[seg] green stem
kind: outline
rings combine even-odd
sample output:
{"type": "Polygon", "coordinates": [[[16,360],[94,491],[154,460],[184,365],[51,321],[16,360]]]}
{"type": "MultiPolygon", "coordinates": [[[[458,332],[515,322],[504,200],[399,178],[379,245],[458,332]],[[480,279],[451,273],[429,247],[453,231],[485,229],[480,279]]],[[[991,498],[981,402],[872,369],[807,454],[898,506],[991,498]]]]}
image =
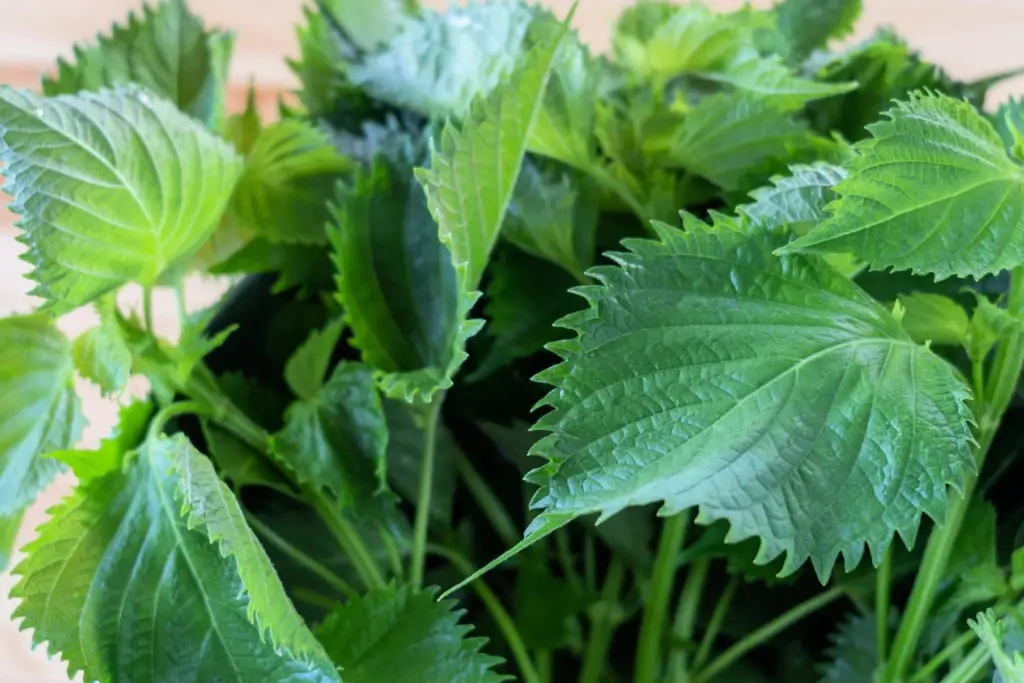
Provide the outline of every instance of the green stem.
{"type": "Polygon", "coordinates": [[[196,401],[182,401],[166,406],[158,411],[151,421],[148,430],[148,437],[152,439],[163,433],[167,423],[176,417],[187,414],[208,414],[209,411],[205,405],[196,401]]]}
{"type": "Polygon", "coordinates": [[[890,602],[893,558],[891,545],[886,551],[881,565],[878,570],[876,576],[875,606],[876,624],[876,650],[879,665],[884,666],[888,655],[890,602]]]}
{"type": "Polygon", "coordinates": [[[430,515],[431,500],[436,449],[436,435],[444,393],[439,393],[433,400],[428,408],[423,437],[424,441],[423,454],[415,519],[410,572],[412,584],[417,587],[422,586],[425,566],[427,537],[430,515]]]}
{"type": "Polygon", "coordinates": [[[634,673],[634,683],[654,683],[658,674],[663,642],[663,633],[668,614],[668,606],[678,565],[678,557],[684,541],[689,521],[689,513],[682,513],[668,519],[664,524],[652,576],[650,590],[645,606],[640,629],[634,673]]]}
{"type": "Polygon", "coordinates": [[[938,669],[949,661],[959,652],[976,638],[976,634],[972,629],[968,629],[957,638],[950,643],[942,650],[920,668],[908,681],[908,683],[922,683],[928,680],[938,669]]]}
{"type": "Polygon", "coordinates": [[[505,546],[512,547],[521,540],[521,535],[511,517],[501,501],[465,455],[458,453],[455,458],[456,468],[467,489],[505,546]]]}
{"type": "Polygon", "coordinates": [[[301,601],[329,612],[338,604],[338,601],[302,586],[297,586],[291,589],[296,600],[301,601]]]}
{"type": "Polygon", "coordinates": [[[579,595],[584,595],[584,584],[576,568],[575,561],[569,543],[569,537],[563,528],[555,533],[555,542],[560,564],[567,581],[574,591],[579,595]]]}
{"type": "Polygon", "coordinates": [[[687,575],[679,601],[673,627],[673,648],[668,669],[670,680],[680,683],[688,682],[689,652],[693,644],[697,613],[706,582],[711,561],[705,557],[694,562],[687,575]]]}
{"type": "Polygon", "coordinates": [[[591,630],[585,652],[579,683],[599,683],[604,672],[607,654],[617,623],[614,612],[625,578],[625,565],[618,557],[612,557],[602,589],[600,602],[593,609],[597,612],[592,616],[591,630]]]}
{"type": "Polygon", "coordinates": [[[378,534],[388,554],[393,575],[401,581],[404,579],[404,570],[399,551],[392,534],[383,528],[378,528],[378,534]]]}
{"type": "Polygon", "coordinates": [[[976,680],[977,677],[988,664],[992,654],[984,644],[980,643],[971,650],[961,663],[954,668],[947,676],[942,679],[942,683],[970,683],[976,680]]]}
{"type": "MultiPolygon", "coordinates": [[[[483,579],[477,579],[471,585],[500,630],[520,670],[522,683],[543,683],[531,659],[527,648],[514,622],[498,598],[483,579]]],[[[468,560],[455,550],[436,544],[428,544],[427,549],[432,553],[443,557],[465,576],[471,576],[476,569],[468,560]]]]}
{"type": "MultiPolygon", "coordinates": [[[[885,681],[892,683],[904,680],[911,664],[935,598],[939,583],[945,572],[949,557],[958,535],[976,483],[976,476],[968,475],[965,481],[963,495],[951,494],[952,501],[944,523],[932,531],[904,614],[893,645],[891,659],[886,669],[885,681]]],[[[1021,334],[1013,334],[1001,341],[993,365],[987,396],[976,397],[974,409],[978,429],[975,459],[978,472],[981,468],[1003,415],[1010,402],[1024,366],[1024,345],[1021,334]]],[[[1012,312],[1020,311],[1024,306],[1024,266],[1012,270],[1007,308],[1012,312]]]]}
{"type": "Polygon", "coordinates": [[[320,578],[328,585],[345,594],[350,598],[358,598],[358,594],[347,582],[313,558],[290,543],[253,515],[246,510],[245,515],[247,523],[253,530],[267,541],[292,558],[295,562],[320,578]]]}
{"type": "Polygon", "coordinates": [[[717,657],[695,677],[695,683],[707,683],[717,675],[731,666],[745,654],[811,614],[833,602],[844,595],[846,586],[836,586],[813,597],[797,605],[749,634],[717,657]]]}
{"type": "Polygon", "coordinates": [[[317,512],[339,545],[352,561],[355,569],[367,589],[382,586],[386,583],[379,568],[362,539],[333,503],[320,491],[311,487],[303,487],[303,494],[317,512]]]}
{"type": "Polygon", "coordinates": [[[698,670],[704,666],[711,652],[715,639],[720,631],[741,581],[740,575],[734,575],[730,579],[725,589],[719,597],[693,662],[693,669],[698,670]]]}
{"type": "Polygon", "coordinates": [[[180,325],[184,326],[187,318],[187,309],[184,282],[184,278],[178,278],[175,284],[175,295],[180,325]]]}
{"type": "Polygon", "coordinates": [[[596,553],[594,534],[589,531],[584,534],[584,546],[583,559],[584,567],[584,583],[589,594],[593,594],[597,590],[596,553]]]}
{"type": "Polygon", "coordinates": [[[145,329],[151,334],[155,335],[153,316],[153,290],[151,286],[146,286],[143,290],[143,314],[145,329]]]}
{"type": "Polygon", "coordinates": [[[536,657],[538,675],[543,683],[552,683],[552,652],[548,649],[537,650],[536,657]]]}

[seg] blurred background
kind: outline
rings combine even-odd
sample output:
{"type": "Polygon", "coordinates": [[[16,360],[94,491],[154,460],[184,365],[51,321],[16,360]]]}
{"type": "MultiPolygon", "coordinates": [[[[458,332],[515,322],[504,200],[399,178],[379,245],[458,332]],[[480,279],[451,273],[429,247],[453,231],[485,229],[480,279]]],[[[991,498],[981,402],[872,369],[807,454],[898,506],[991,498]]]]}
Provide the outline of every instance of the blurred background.
{"type": "MultiPolygon", "coordinates": [[[[891,26],[926,58],[943,66],[956,78],[970,79],[1024,65],[1024,0],[864,0],[864,16],[852,41],[866,37],[882,25],[891,26]]],[[[69,56],[74,42],[86,41],[140,5],[140,0],[0,0],[0,83],[35,89],[42,74],[54,66],[57,56],[69,56]]],[[[237,33],[230,99],[234,109],[240,106],[250,80],[256,85],[263,111],[272,112],[278,94],[293,88],[293,79],[284,59],[295,54],[294,24],[299,20],[303,0],[188,0],[191,9],[204,17],[207,25],[231,29],[237,33]]],[[[64,683],[68,680],[60,662],[49,662],[42,651],[31,652],[28,634],[20,633],[10,616],[14,606],[6,597],[13,580],[7,574],[0,576],[0,683],[64,683]]],[[[29,311],[36,305],[28,294],[27,265],[17,258],[22,248],[15,240],[14,217],[0,207],[0,316],[29,311]]],[[[620,11],[634,0],[581,0],[575,19],[583,39],[597,50],[607,49],[611,26],[620,11]]],[[[114,423],[115,406],[84,382],[80,388],[88,424],[83,445],[92,448],[114,423]]],[[[29,512],[17,546],[27,543],[48,508],[74,485],[69,475],[57,481],[29,512]]],[[[225,287],[223,281],[195,279],[188,283],[187,296],[191,308],[214,302],[225,287]]],[[[62,329],[71,336],[83,331],[94,322],[89,311],[78,311],[59,321],[62,329]]],[[[992,93],[989,105],[1024,92],[1024,78],[1006,82],[992,93]]],[[[742,0],[705,0],[704,4],[725,10],[743,5],[742,0]]],[[[560,14],[567,12],[572,0],[540,0],[560,14]]],[[[157,295],[155,311],[175,309],[170,297],[157,295]]],[[[157,326],[166,334],[175,335],[173,319],[157,320],[157,326]]],[[[449,0],[421,0],[427,7],[444,8],[449,0]]],[[[771,1],[755,1],[750,4],[766,6],[771,1]]]]}

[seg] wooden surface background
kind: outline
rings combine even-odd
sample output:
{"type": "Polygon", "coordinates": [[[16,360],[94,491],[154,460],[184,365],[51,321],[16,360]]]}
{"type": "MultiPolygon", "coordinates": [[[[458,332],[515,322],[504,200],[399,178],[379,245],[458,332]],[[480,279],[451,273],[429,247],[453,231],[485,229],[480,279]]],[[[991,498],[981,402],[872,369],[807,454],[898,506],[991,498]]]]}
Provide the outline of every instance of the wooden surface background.
{"type": "MultiPolygon", "coordinates": [[[[891,25],[929,58],[943,64],[954,76],[968,78],[1024,65],[1024,0],[865,0],[865,15],[856,38],[870,34],[878,25],[891,25]]],[[[0,0],[0,83],[35,88],[41,74],[51,68],[57,55],[68,55],[73,42],[87,40],[138,6],[139,0],[0,0]]],[[[300,16],[301,0],[190,0],[190,5],[206,18],[208,24],[236,30],[238,37],[232,71],[233,101],[237,103],[250,79],[254,79],[265,102],[271,103],[279,90],[294,84],[283,58],[295,53],[293,26],[300,16]]],[[[14,605],[5,598],[13,581],[5,574],[0,579],[0,683],[63,683],[68,681],[61,663],[48,661],[42,651],[31,651],[27,634],[19,632],[9,616],[14,605]]],[[[0,207],[0,316],[32,310],[34,303],[27,294],[26,267],[17,257],[22,248],[14,240],[13,218],[0,207]]],[[[599,50],[608,46],[610,24],[630,0],[581,0],[575,18],[584,39],[599,50]]],[[[84,440],[91,447],[114,423],[115,408],[84,383],[81,388],[89,424],[84,440]]],[[[28,513],[18,546],[31,539],[33,529],[45,516],[45,509],[68,491],[73,479],[66,477],[57,482],[28,513]]],[[[188,283],[188,301],[197,305],[214,300],[223,284],[198,280],[188,283]]],[[[59,321],[63,330],[72,335],[87,329],[93,320],[87,312],[76,312],[59,321]]],[[[1017,79],[993,94],[993,101],[1024,91],[1024,81],[1017,79]]],[[[544,0],[555,10],[564,14],[572,0],[544,0]]],[[[739,7],[743,0],[710,0],[709,4],[724,8],[739,7]]],[[[155,310],[172,310],[174,305],[159,293],[155,310]]],[[[163,318],[157,325],[173,335],[174,321],[163,318]]],[[[427,6],[444,7],[446,0],[426,0],[427,6]]]]}

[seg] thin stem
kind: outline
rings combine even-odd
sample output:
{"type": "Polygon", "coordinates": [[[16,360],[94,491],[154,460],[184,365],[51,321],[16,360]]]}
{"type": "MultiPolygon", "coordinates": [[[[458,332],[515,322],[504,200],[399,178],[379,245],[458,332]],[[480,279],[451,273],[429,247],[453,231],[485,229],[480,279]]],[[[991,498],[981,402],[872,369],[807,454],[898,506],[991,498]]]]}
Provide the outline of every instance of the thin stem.
{"type": "Polygon", "coordinates": [[[984,401],[986,396],[985,385],[984,359],[979,358],[972,361],[972,379],[975,401],[979,402],[984,401]]]}
{"type": "Polygon", "coordinates": [[[410,573],[413,586],[422,587],[425,566],[427,537],[430,515],[431,499],[436,448],[436,435],[444,393],[436,395],[428,409],[424,431],[424,446],[415,519],[410,573]]]}
{"type": "Polygon", "coordinates": [[[147,331],[152,334],[155,334],[153,319],[153,288],[147,285],[143,290],[143,310],[144,324],[147,331]]]}
{"type": "Polygon", "coordinates": [[[564,529],[555,532],[555,542],[559,561],[568,583],[578,595],[584,595],[584,584],[576,568],[574,558],[569,543],[569,538],[564,529]]]}
{"type": "Polygon", "coordinates": [[[875,606],[876,624],[876,647],[879,666],[884,666],[888,655],[889,633],[889,622],[891,586],[893,563],[892,554],[893,556],[892,545],[886,551],[881,565],[878,570],[876,576],[875,606]]]}
{"type": "Polygon", "coordinates": [[[706,683],[733,664],[745,654],[811,614],[833,602],[844,595],[846,587],[836,586],[801,603],[749,634],[717,657],[705,668],[701,670],[695,679],[696,683],[706,683]]]}
{"type": "Polygon", "coordinates": [[[543,683],[552,683],[552,652],[548,649],[537,650],[535,659],[537,664],[538,675],[543,683]]]}
{"type": "MultiPolygon", "coordinates": [[[[475,591],[501,632],[520,670],[523,683],[543,683],[531,659],[527,648],[514,622],[498,598],[482,578],[470,584],[475,591]]],[[[443,557],[465,576],[471,576],[476,569],[468,560],[455,550],[436,544],[428,544],[427,549],[432,553],[443,557]]]]}
{"type": "Polygon", "coordinates": [[[326,611],[331,611],[338,603],[338,601],[302,586],[297,586],[292,589],[292,593],[296,599],[307,603],[313,606],[318,607],[326,611]]]}
{"type": "Polygon", "coordinates": [[[303,491],[306,498],[317,512],[342,549],[350,558],[365,587],[369,589],[384,585],[385,581],[376,562],[367,549],[363,540],[331,501],[321,492],[311,487],[305,487],[303,491]]]}
{"type": "MultiPolygon", "coordinates": [[[[885,671],[884,681],[891,683],[904,680],[912,661],[934,601],[940,580],[944,574],[952,548],[959,533],[976,484],[976,476],[968,475],[965,481],[963,495],[952,494],[952,502],[947,513],[945,523],[932,531],[903,617],[892,647],[892,656],[885,671]]],[[[1021,334],[1013,334],[1002,340],[997,351],[987,394],[975,397],[975,420],[978,426],[977,442],[978,446],[975,454],[976,470],[980,471],[1001,419],[1010,402],[1024,366],[1024,345],[1021,334]]],[[[1024,308],[1024,267],[1012,270],[1008,302],[1008,309],[1015,312],[1024,308]]]]}
{"type": "Polygon", "coordinates": [[[599,683],[604,672],[607,654],[616,625],[614,610],[625,579],[625,565],[618,557],[612,557],[602,589],[600,602],[593,608],[595,612],[592,617],[591,630],[585,652],[579,683],[599,683]]]}
{"type": "Polygon", "coordinates": [[[175,296],[180,325],[184,326],[187,316],[187,309],[184,282],[184,278],[179,278],[175,283],[175,296]]]}
{"type": "Polygon", "coordinates": [[[920,668],[908,681],[908,683],[922,683],[927,680],[941,667],[949,661],[959,652],[976,638],[976,634],[972,629],[968,629],[950,643],[942,650],[920,668]]]}
{"type": "Polygon", "coordinates": [[[975,680],[989,662],[991,654],[988,648],[984,644],[980,643],[971,650],[961,663],[954,668],[947,676],[942,679],[942,683],[970,683],[975,680]]]}
{"type": "Polygon", "coordinates": [[[521,534],[504,505],[465,455],[457,453],[455,460],[457,470],[467,489],[503,543],[507,547],[513,546],[521,540],[521,534]]]}
{"type": "Polygon", "coordinates": [[[393,575],[400,580],[404,580],[404,569],[398,548],[392,535],[386,529],[378,528],[378,534],[388,554],[393,575]]]}
{"type": "Polygon", "coordinates": [[[245,510],[244,515],[248,524],[253,530],[267,541],[292,558],[295,562],[320,578],[328,585],[352,598],[358,598],[359,594],[345,581],[312,557],[290,543],[256,517],[245,510]]]}
{"type": "Polygon", "coordinates": [[[634,673],[634,683],[654,683],[658,673],[663,642],[663,633],[668,614],[668,606],[678,565],[678,557],[684,541],[689,521],[689,513],[682,513],[668,519],[664,524],[652,576],[650,590],[645,606],[640,629],[634,673]]]}
{"type": "Polygon", "coordinates": [[[673,635],[674,645],[668,669],[670,678],[678,683],[687,682],[688,660],[689,650],[693,642],[697,613],[706,582],[711,561],[705,557],[694,562],[687,575],[680,598],[673,627],[673,635]]]}
{"type": "Polygon", "coordinates": [[[731,604],[740,584],[741,580],[739,575],[734,575],[730,579],[726,587],[719,597],[692,664],[694,670],[699,670],[706,662],[711,653],[711,649],[729,611],[731,604]]]}
{"type": "Polygon", "coordinates": [[[149,438],[153,438],[163,433],[167,423],[176,417],[187,414],[208,414],[209,411],[205,405],[196,401],[181,401],[167,406],[158,411],[150,423],[148,431],[149,438]]]}

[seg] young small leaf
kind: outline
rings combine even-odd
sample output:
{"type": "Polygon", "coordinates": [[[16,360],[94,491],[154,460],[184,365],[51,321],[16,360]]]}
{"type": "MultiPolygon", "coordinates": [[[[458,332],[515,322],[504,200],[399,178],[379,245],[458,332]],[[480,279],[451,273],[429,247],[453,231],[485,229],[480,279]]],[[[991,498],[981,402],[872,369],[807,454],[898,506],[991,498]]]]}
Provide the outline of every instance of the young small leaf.
{"type": "Polygon", "coordinates": [[[1024,680],[1024,652],[1015,648],[1007,649],[1004,642],[1007,633],[1007,629],[1011,619],[1015,620],[1017,629],[1021,629],[1021,624],[1024,620],[1016,613],[998,620],[993,610],[989,609],[977,615],[975,619],[968,620],[969,626],[977,635],[988,651],[995,665],[997,672],[992,683],[1019,683],[1024,680]]]}
{"type": "Polygon", "coordinates": [[[271,438],[271,447],[280,463],[295,474],[298,482],[330,491],[337,497],[341,506],[355,507],[357,513],[372,511],[385,485],[387,433],[381,400],[375,389],[371,370],[362,363],[341,362],[326,383],[313,398],[295,402],[287,410],[285,427],[271,438]]]}
{"type": "Polygon", "coordinates": [[[83,671],[87,680],[157,679],[164,675],[191,680],[308,682],[339,682],[333,667],[291,608],[270,565],[241,518],[237,506],[205,460],[180,436],[146,444],[126,471],[117,470],[83,485],[51,512],[51,519],[41,527],[39,538],[27,547],[28,555],[13,571],[20,578],[11,593],[21,601],[15,612],[25,628],[33,628],[33,642],[48,641],[51,654],[60,653],[72,674],[83,671]]]}
{"type": "Polygon", "coordinates": [[[1011,334],[1024,334],[1024,319],[996,305],[984,296],[977,296],[977,303],[968,328],[965,345],[969,355],[974,361],[982,362],[997,342],[1011,334]]]}
{"type": "Polygon", "coordinates": [[[302,400],[313,400],[322,388],[332,355],[344,329],[343,323],[339,320],[330,323],[321,330],[314,330],[306,340],[289,359],[285,367],[285,379],[290,389],[302,400]]]}
{"type": "Polygon", "coordinates": [[[888,112],[889,120],[869,126],[873,139],[855,145],[856,156],[847,164],[851,176],[836,187],[841,199],[832,206],[834,217],[783,249],[780,253],[850,252],[876,269],[888,268],[933,274],[939,279],[956,275],[976,278],[1024,263],[1024,170],[1008,158],[996,130],[967,103],[943,95],[917,93],[888,112]]]}
{"type": "Polygon", "coordinates": [[[295,496],[297,492],[287,481],[279,470],[264,455],[225,430],[204,420],[201,425],[210,459],[215,463],[222,478],[230,482],[236,494],[248,486],[260,486],[273,489],[284,495],[295,496]]]}
{"type": "Polygon", "coordinates": [[[206,30],[201,20],[190,12],[183,0],[161,0],[155,8],[144,4],[141,17],[130,13],[127,26],[113,25],[110,35],[100,35],[95,45],[74,47],[75,61],[58,60],[57,76],[43,78],[43,93],[48,96],[93,91],[135,83],[172,102],[182,111],[205,123],[212,130],[219,130],[224,113],[228,65],[233,47],[233,34],[206,30]]]}
{"type": "Polygon", "coordinates": [[[96,450],[58,450],[48,453],[47,457],[55,458],[69,466],[81,485],[122,468],[128,455],[136,450],[144,440],[154,408],[150,401],[133,401],[119,410],[118,422],[111,434],[103,439],[96,450]]]}
{"type": "Polygon", "coordinates": [[[85,421],[73,385],[73,367],[70,344],[46,315],[31,315],[0,319],[0,409],[0,517],[18,516],[62,468],[61,462],[41,456],[51,451],[71,448],[80,438],[85,421]]]}
{"type": "Polygon", "coordinates": [[[151,286],[168,266],[195,251],[213,233],[242,165],[234,150],[164,100],[133,87],[47,98],[0,87],[0,159],[7,182],[3,188],[14,198],[10,208],[20,215],[30,262],[36,267],[30,277],[39,284],[34,291],[48,300],[46,306],[55,313],[64,313],[132,281],[151,286]]]}
{"type": "Polygon", "coordinates": [[[965,311],[958,303],[942,295],[923,293],[915,293],[899,296],[899,301],[905,310],[901,323],[904,329],[916,342],[924,344],[931,343],[958,346],[964,344],[968,335],[969,320],[965,311]]]}
{"type": "Polygon", "coordinates": [[[875,672],[879,665],[876,632],[877,634],[876,618],[874,613],[849,615],[831,637],[831,644],[828,650],[829,661],[821,666],[820,683],[864,683],[875,679],[875,672]]]}
{"type": "Polygon", "coordinates": [[[246,167],[239,180],[230,207],[237,220],[255,234],[274,242],[305,244],[326,244],[325,226],[329,218],[327,203],[333,195],[336,183],[351,166],[350,162],[338,154],[324,133],[305,121],[290,119],[270,124],[260,132],[247,156],[246,167]]]}
{"type": "Polygon", "coordinates": [[[543,487],[533,500],[544,516],[612,515],[626,507],[663,501],[662,514],[671,515],[696,505],[702,524],[725,518],[731,525],[729,541],[760,537],[759,564],[787,553],[783,573],[790,573],[809,558],[824,580],[841,552],[849,569],[862,559],[865,541],[877,559],[896,533],[913,540],[923,511],[936,520],[945,517],[948,485],[959,486],[972,467],[969,392],[946,362],[912,341],[885,309],[817,258],[772,256],[783,237],[768,231],[744,231],[729,222],[713,229],[688,217],[685,232],[660,225],[658,242],[630,241],[630,252],[614,256],[622,267],[591,270],[603,286],[582,289],[592,308],[563,320],[580,338],[551,346],[566,361],[539,376],[556,387],[543,403],[555,409],[537,422],[537,428],[552,431],[532,449],[550,462],[527,478],[543,487]]]}
{"type": "Polygon", "coordinates": [[[126,386],[131,370],[131,352],[117,323],[114,308],[117,304],[111,296],[100,300],[97,307],[100,314],[100,324],[86,331],[74,341],[72,351],[76,369],[85,378],[97,384],[103,393],[108,395],[118,393],[126,386]]]}
{"type": "Polygon", "coordinates": [[[454,601],[438,602],[432,590],[418,592],[411,587],[391,585],[375,589],[362,598],[336,608],[317,629],[316,633],[334,662],[342,669],[345,683],[497,683],[510,678],[492,671],[503,660],[481,653],[485,639],[468,637],[471,627],[458,624],[463,612],[454,609],[454,601]]]}
{"type": "Polygon", "coordinates": [[[672,150],[673,163],[704,177],[728,191],[741,189],[748,178],[760,174],[768,162],[785,159],[796,148],[806,143],[809,134],[806,126],[762,99],[740,94],[718,94],[703,100],[688,113],[679,131],[672,150]]]}

